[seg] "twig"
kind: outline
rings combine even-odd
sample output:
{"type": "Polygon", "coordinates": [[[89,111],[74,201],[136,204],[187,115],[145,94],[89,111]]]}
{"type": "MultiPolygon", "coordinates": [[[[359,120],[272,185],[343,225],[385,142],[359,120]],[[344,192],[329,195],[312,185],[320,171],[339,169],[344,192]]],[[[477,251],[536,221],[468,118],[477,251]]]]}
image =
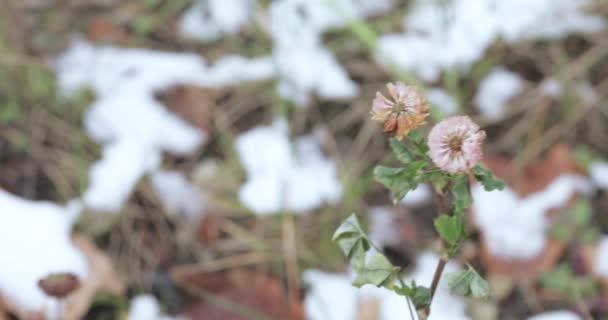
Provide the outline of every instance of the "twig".
{"type": "Polygon", "coordinates": [[[267,254],[259,252],[253,252],[237,255],[235,255],[210,261],[203,263],[198,263],[173,267],[172,274],[177,275],[181,275],[197,273],[215,272],[240,267],[259,264],[268,262],[270,258],[267,254]]]}
{"type": "Polygon", "coordinates": [[[285,265],[287,277],[287,286],[289,296],[288,303],[291,304],[300,301],[299,292],[299,286],[300,288],[298,277],[299,272],[298,269],[298,262],[296,242],[294,220],[292,212],[287,211],[283,215],[282,223],[283,239],[283,251],[285,258],[285,265]]]}

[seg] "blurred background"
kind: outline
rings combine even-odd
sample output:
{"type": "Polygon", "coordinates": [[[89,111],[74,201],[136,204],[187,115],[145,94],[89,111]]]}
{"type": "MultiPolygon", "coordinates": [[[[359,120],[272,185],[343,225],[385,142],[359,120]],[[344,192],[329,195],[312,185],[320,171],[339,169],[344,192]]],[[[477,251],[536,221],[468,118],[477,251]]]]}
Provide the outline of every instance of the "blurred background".
{"type": "Polygon", "coordinates": [[[487,132],[484,163],[509,185],[503,192],[484,193],[473,187],[475,203],[469,214],[471,239],[462,247],[460,256],[447,267],[454,271],[471,262],[490,283],[490,298],[474,301],[450,295],[444,287],[437,295],[431,319],[608,319],[608,13],[608,1],[597,0],[0,0],[0,319],[224,319],[392,320],[409,318],[405,300],[383,289],[351,287],[352,273],[331,236],[343,218],[355,211],[372,239],[403,272],[404,278],[430,285],[440,246],[432,225],[436,213],[431,188],[423,184],[393,205],[388,191],[372,178],[375,164],[397,165],[379,123],[370,121],[371,102],[377,91],[385,92],[385,83],[399,80],[419,86],[432,106],[432,123],[451,115],[469,115],[487,132]],[[51,296],[39,280],[48,279],[53,289],[71,290],[73,275],[80,285],[66,297],[51,296]]]}

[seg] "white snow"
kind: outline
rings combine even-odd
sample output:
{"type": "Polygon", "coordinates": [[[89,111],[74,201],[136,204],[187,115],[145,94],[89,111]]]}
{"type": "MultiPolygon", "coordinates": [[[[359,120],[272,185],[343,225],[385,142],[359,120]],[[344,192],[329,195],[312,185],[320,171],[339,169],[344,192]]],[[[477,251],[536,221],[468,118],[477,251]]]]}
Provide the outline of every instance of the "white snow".
{"type": "MultiPolygon", "coordinates": [[[[334,56],[322,43],[321,35],[328,29],[342,27],[354,19],[384,12],[393,6],[393,0],[377,0],[371,1],[349,0],[279,0],[270,2],[262,24],[273,40],[272,58],[278,75],[278,92],[282,98],[293,102],[298,106],[306,106],[310,101],[311,95],[315,94],[324,99],[346,99],[354,97],[358,91],[356,86],[334,56]]],[[[225,34],[235,33],[252,20],[252,15],[257,4],[255,0],[213,0],[207,1],[199,0],[183,15],[179,25],[183,35],[189,38],[195,38],[205,41],[214,40],[225,34]]]]}
{"type": "Polygon", "coordinates": [[[516,74],[501,67],[496,67],[483,79],[479,86],[478,91],[475,97],[475,101],[481,114],[491,120],[498,120],[506,114],[505,108],[509,100],[522,92],[523,88],[523,80],[516,74]]]}
{"type": "Polygon", "coordinates": [[[182,36],[206,42],[216,40],[225,35],[236,34],[245,25],[251,20],[254,10],[255,0],[197,0],[193,4],[184,14],[179,21],[179,31],[182,36]]]}
{"type": "Polygon", "coordinates": [[[380,63],[388,66],[395,65],[404,70],[411,70],[426,80],[433,81],[437,79],[441,71],[447,69],[457,69],[466,70],[483,56],[486,49],[499,37],[510,43],[523,39],[538,38],[558,38],[573,32],[595,32],[604,28],[606,23],[601,17],[582,13],[578,8],[591,0],[512,0],[508,1],[498,0],[428,0],[417,2],[404,19],[404,33],[388,34],[380,37],[377,58],[380,63]]]}
{"type": "Polygon", "coordinates": [[[376,245],[382,247],[386,245],[398,245],[401,238],[399,226],[395,212],[392,207],[372,207],[368,209],[368,216],[370,220],[369,227],[369,236],[371,241],[376,245]]]}
{"type": "Polygon", "coordinates": [[[549,96],[553,98],[559,98],[562,94],[563,89],[561,84],[557,80],[553,78],[551,78],[544,80],[541,84],[541,90],[549,96]]]}
{"type": "Polygon", "coordinates": [[[338,181],[335,163],[324,156],[320,147],[318,138],[313,135],[299,137],[291,144],[288,137],[287,123],[283,120],[275,120],[271,126],[260,126],[243,133],[235,140],[235,146],[247,175],[247,180],[239,191],[239,199],[244,205],[257,214],[266,214],[275,213],[285,209],[299,213],[313,209],[326,202],[334,203],[341,197],[342,187],[338,181]]]}
{"type": "Polygon", "coordinates": [[[430,185],[426,184],[419,184],[417,188],[407,193],[405,197],[400,201],[400,205],[408,207],[415,207],[425,203],[431,198],[432,194],[432,189],[430,185]]]}
{"type": "Polygon", "coordinates": [[[594,184],[598,187],[604,189],[608,189],[608,163],[604,162],[595,162],[590,165],[589,170],[589,174],[594,184]]]}
{"type": "Polygon", "coordinates": [[[603,277],[608,278],[608,236],[605,235],[599,240],[597,249],[597,253],[594,268],[595,272],[603,277]]]}
{"type": "Polygon", "coordinates": [[[128,315],[127,320],[177,320],[182,318],[176,318],[163,315],[160,308],[159,303],[155,297],[151,295],[147,294],[141,294],[134,297],[131,301],[130,307],[128,315]]]}
{"type": "Polygon", "coordinates": [[[201,57],[191,54],[161,52],[141,49],[125,49],[107,46],[95,46],[83,41],[75,41],[70,49],[56,61],[56,72],[59,85],[65,94],[70,94],[82,87],[91,87],[95,91],[97,100],[88,108],[84,121],[86,131],[91,138],[102,145],[102,159],[90,168],[90,185],[84,195],[84,202],[86,206],[99,211],[118,212],[141,177],[158,169],[163,151],[179,155],[193,153],[205,141],[206,133],[189,125],[154,99],[154,92],[177,84],[187,84],[213,87],[236,84],[241,82],[267,79],[275,75],[271,60],[267,58],[249,59],[236,56],[227,56],[221,59],[213,66],[207,66],[201,57]]]}
{"type": "Polygon", "coordinates": [[[528,320],[581,320],[582,318],[575,313],[570,311],[553,311],[551,312],[547,312],[533,316],[528,318],[528,320]]]}
{"type": "Polygon", "coordinates": [[[329,29],[343,26],[354,19],[388,10],[392,6],[393,0],[362,1],[350,0],[338,0],[334,1],[320,0],[280,0],[272,2],[269,9],[270,25],[269,31],[273,40],[273,54],[279,74],[278,92],[283,98],[293,101],[300,106],[307,105],[313,92],[326,99],[345,99],[354,97],[358,91],[356,86],[336,60],[332,53],[322,45],[321,34],[329,29]]]}
{"type": "Polygon", "coordinates": [[[473,214],[475,221],[483,233],[483,239],[492,254],[506,259],[519,260],[524,260],[532,258],[540,254],[545,245],[546,239],[546,231],[549,225],[546,215],[548,210],[562,207],[566,205],[571,195],[576,192],[587,193],[591,187],[587,179],[579,176],[569,175],[561,175],[552,182],[543,190],[525,197],[521,198],[507,187],[502,191],[486,192],[481,185],[472,186],[472,194],[474,199],[473,208],[473,214]]]}
{"type": "Polygon", "coordinates": [[[160,313],[160,308],[158,302],[154,296],[145,294],[143,294],[134,297],[131,302],[128,318],[128,320],[144,320],[146,319],[153,320],[158,318],[160,313]]]}
{"type": "Polygon", "coordinates": [[[201,190],[190,182],[182,173],[176,171],[164,170],[159,170],[150,175],[151,182],[153,187],[159,196],[166,210],[171,213],[176,214],[183,214],[188,217],[196,217],[201,215],[206,206],[206,204],[201,190]]]}
{"type": "MultiPolygon", "coordinates": [[[[368,285],[358,289],[351,285],[352,277],[345,274],[334,274],[313,270],[306,270],[304,274],[304,282],[310,286],[310,291],[304,301],[304,308],[308,320],[356,320],[357,304],[368,299],[376,299],[380,304],[380,315],[379,320],[400,320],[407,319],[409,314],[408,307],[404,298],[388,290],[368,285]]],[[[465,304],[462,298],[450,295],[445,277],[442,277],[431,306],[432,311],[429,320],[442,320],[449,319],[454,320],[469,319],[465,312],[465,304]]],[[[438,259],[438,255],[430,252],[424,252],[417,259],[417,265],[411,276],[404,280],[408,283],[414,278],[418,285],[430,286],[438,259]]],[[[452,263],[447,264],[444,275],[459,270],[458,266],[452,263]]]]}
{"type": "Polygon", "coordinates": [[[81,210],[81,204],[77,201],[72,201],[65,206],[61,206],[48,202],[26,200],[8,193],[0,189],[0,255],[0,291],[3,297],[25,310],[33,312],[44,311],[49,312],[54,310],[56,300],[47,297],[37,285],[37,281],[52,273],[69,272],[76,275],[82,280],[87,277],[88,269],[85,257],[73,244],[71,240],[71,233],[72,227],[81,210]]]}
{"type": "Polygon", "coordinates": [[[442,116],[450,116],[456,114],[458,111],[458,104],[454,98],[444,90],[437,88],[430,88],[427,93],[427,97],[429,102],[440,111],[442,116]]]}

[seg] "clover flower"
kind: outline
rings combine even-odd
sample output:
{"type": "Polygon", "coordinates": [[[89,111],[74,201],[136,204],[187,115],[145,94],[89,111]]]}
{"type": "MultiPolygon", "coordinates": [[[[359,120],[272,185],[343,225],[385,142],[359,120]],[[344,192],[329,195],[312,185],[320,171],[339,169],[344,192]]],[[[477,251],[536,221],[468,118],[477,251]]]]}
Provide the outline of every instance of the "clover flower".
{"type": "Polygon", "coordinates": [[[401,82],[389,83],[387,85],[391,100],[378,91],[372,105],[372,120],[384,122],[384,132],[388,134],[394,134],[397,139],[401,140],[408,135],[411,130],[417,128],[425,123],[425,118],[429,115],[428,111],[429,107],[425,99],[419,92],[415,86],[405,84],[401,82]]]}
{"type": "Polygon", "coordinates": [[[456,173],[465,172],[473,168],[483,158],[482,145],[485,136],[485,132],[467,116],[455,116],[446,119],[435,125],[431,130],[428,137],[429,155],[435,165],[441,169],[450,173],[456,173]]]}

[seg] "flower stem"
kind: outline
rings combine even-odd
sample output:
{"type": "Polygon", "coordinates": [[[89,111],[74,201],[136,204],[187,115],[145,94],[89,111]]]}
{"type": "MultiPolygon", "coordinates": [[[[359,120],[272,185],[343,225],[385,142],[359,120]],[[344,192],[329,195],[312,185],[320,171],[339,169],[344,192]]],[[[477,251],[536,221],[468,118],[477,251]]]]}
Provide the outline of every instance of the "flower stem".
{"type": "MultiPolygon", "coordinates": [[[[433,278],[430,289],[431,291],[431,304],[436,291],[443,272],[448,261],[448,259],[446,256],[442,255],[439,260],[434,273],[433,278]]],[[[436,191],[436,204],[437,210],[439,215],[446,214],[448,207],[447,201],[448,200],[444,193],[445,188],[440,191],[436,191]]],[[[430,303],[425,309],[427,315],[430,315],[430,303]]],[[[445,246],[444,241],[441,243],[445,246]]]]}
{"type": "Polygon", "coordinates": [[[439,261],[435,270],[430,290],[431,290],[431,299],[432,299],[435,293],[438,286],[439,281],[443,272],[448,261],[445,257],[442,256],[439,261]]]}

